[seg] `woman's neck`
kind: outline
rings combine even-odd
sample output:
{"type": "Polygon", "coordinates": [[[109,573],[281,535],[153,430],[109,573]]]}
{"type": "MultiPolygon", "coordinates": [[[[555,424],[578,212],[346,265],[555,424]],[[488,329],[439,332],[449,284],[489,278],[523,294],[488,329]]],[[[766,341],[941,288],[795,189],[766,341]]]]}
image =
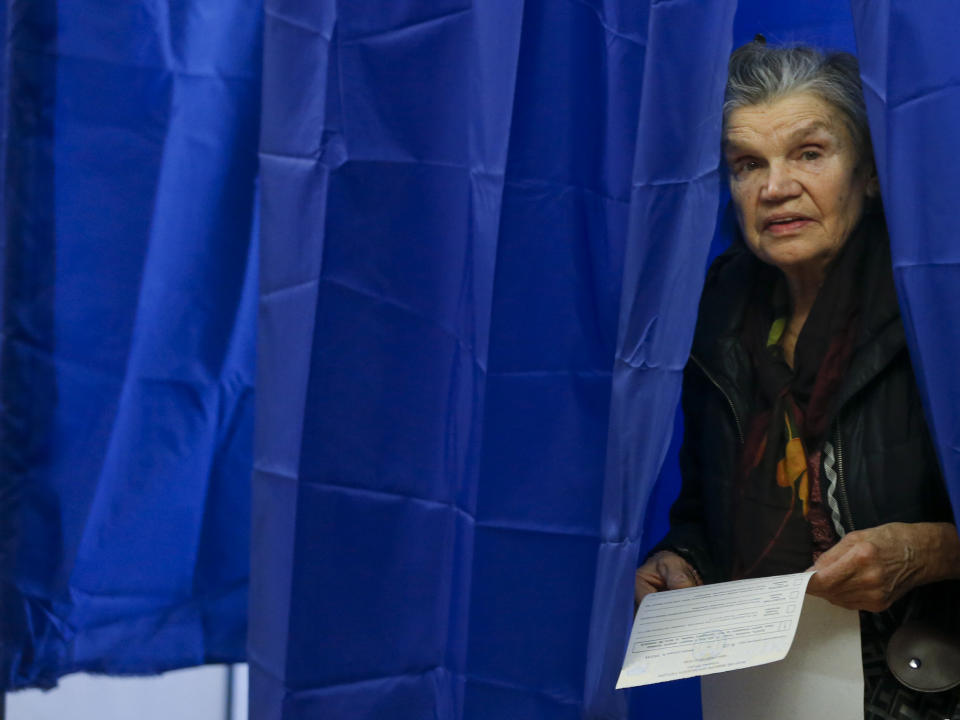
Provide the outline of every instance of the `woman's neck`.
{"type": "Polygon", "coordinates": [[[794,353],[798,337],[810,313],[823,282],[823,272],[814,274],[807,274],[785,273],[790,294],[791,304],[791,312],[789,317],[780,342],[786,361],[790,367],[794,367],[794,353]]]}

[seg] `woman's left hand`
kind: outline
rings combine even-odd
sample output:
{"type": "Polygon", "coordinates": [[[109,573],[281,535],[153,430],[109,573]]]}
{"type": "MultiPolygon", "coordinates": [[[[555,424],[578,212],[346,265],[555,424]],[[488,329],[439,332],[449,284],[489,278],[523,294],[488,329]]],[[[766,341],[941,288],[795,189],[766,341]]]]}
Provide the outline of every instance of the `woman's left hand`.
{"type": "Polygon", "coordinates": [[[807,591],[845,608],[878,612],[885,609],[914,587],[939,580],[960,577],[960,540],[955,526],[949,523],[889,523],[872,528],[850,532],[838,543],[820,556],[812,568],[817,571],[810,580],[807,591]]]}

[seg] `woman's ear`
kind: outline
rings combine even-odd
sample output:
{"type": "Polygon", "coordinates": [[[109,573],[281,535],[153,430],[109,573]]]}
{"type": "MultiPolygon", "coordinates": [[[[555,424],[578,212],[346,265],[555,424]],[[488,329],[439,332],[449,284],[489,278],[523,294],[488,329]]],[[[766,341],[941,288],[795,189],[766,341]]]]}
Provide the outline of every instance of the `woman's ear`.
{"type": "Polygon", "coordinates": [[[867,198],[874,200],[878,198],[880,194],[879,180],[875,166],[871,166],[868,172],[866,190],[865,190],[867,198]]]}

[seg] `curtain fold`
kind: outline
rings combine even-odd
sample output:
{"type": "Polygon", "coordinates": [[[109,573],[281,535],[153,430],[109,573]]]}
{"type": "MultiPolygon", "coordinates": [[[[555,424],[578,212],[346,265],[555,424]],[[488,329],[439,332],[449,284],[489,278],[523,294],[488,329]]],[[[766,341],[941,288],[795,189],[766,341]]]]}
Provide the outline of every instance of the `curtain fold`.
{"type": "Polygon", "coordinates": [[[423,3],[266,3],[262,150],[263,228],[250,634],[251,716],[261,718],[336,717],[453,717],[463,703],[464,628],[475,517],[477,467],[497,229],[516,49],[513,3],[489,3],[486,17],[462,1],[423,3]]]}
{"type": "Polygon", "coordinates": [[[257,265],[254,209],[261,23],[257,4],[212,0],[180,6],[135,1],[104,7],[102,3],[8,2],[6,43],[3,223],[2,335],[0,341],[0,582],[3,624],[0,687],[49,686],[67,672],[144,673],[206,662],[242,659],[245,639],[249,501],[257,265]]]}
{"type": "Polygon", "coordinates": [[[870,2],[852,0],[851,5],[861,63],[861,72],[890,236],[895,278],[911,357],[955,513],[960,509],[960,384],[955,366],[960,340],[953,321],[960,313],[960,298],[956,289],[960,274],[960,235],[953,217],[960,193],[960,165],[951,160],[960,149],[960,59],[954,49],[960,12],[954,2],[935,0],[921,6],[897,0],[870,2]]]}
{"type": "Polygon", "coordinates": [[[643,502],[665,453],[716,211],[719,108],[734,3],[525,2],[405,2],[392,5],[267,2],[261,166],[264,200],[251,632],[252,714],[256,718],[363,717],[378,718],[623,717],[626,704],[612,691],[611,671],[622,655],[643,502]],[[656,31],[657,64],[644,73],[649,22],[656,31]],[[605,458],[620,466],[624,459],[607,445],[621,448],[631,464],[603,481],[605,458]],[[619,322],[623,360],[612,374],[619,322]],[[628,289],[621,293],[626,242],[628,289]],[[645,326],[645,314],[661,318],[658,327],[645,326]],[[646,140],[637,149],[637,118],[646,140]],[[612,416],[618,441],[607,441],[612,416]],[[642,448],[627,447],[647,432],[642,448]],[[302,73],[304,56],[316,61],[302,73]]]}
{"type": "Polygon", "coordinates": [[[714,232],[720,191],[718,156],[726,62],[731,50],[736,2],[652,2],[635,156],[617,350],[613,378],[606,479],[604,483],[600,546],[590,625],[591,634],[587,666],[587,708],[592,717],[620,717],[625,711],[625,694],[612,690],[621,664],[632,617],[633,577],[642,538],[644,511],[669,446],[684,367],[689,353],[706,262],[714,232]]]}
{"type": "Polygon", "coordinates": [[[597,527],[620,279],[646,27],[646,4],[578,1],[411,1],[395,3],[267,2],[261,158],[263,217],[250,644],[253,718],[581,717],[583,703],[583,662],[596,559],[597,527]]]}

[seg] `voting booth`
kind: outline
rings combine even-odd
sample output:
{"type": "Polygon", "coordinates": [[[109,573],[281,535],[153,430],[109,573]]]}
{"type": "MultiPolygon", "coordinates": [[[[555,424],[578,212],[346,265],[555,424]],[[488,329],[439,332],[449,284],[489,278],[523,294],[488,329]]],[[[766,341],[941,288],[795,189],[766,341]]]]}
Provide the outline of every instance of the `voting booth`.
{"type": "Polygon", "coordinates": [[[915,368],[954,505],[960,500],[958,336],[956,205],[960,76],[953,0],[832,0],[820,3],[749,0],[402,0],[128,3],[111,13],[92,2],[12,1],[5,11],[2,287],[0,485],[0,679],[5,689],[49,685],[68,672],[146,673],[208,662],[249,660],[255,720],[409,719],[699,717],[696,681],[615,690],[630,631],[632,580],[638,557],[657,539],[679,478],[668,450],[705,267],[726,239],[714,233],[726,205],[718,154],[722,92],[729,51],[761,32],[772,42],[799,41],[854,51],[861,60],[900,300],[915,368]]]}

